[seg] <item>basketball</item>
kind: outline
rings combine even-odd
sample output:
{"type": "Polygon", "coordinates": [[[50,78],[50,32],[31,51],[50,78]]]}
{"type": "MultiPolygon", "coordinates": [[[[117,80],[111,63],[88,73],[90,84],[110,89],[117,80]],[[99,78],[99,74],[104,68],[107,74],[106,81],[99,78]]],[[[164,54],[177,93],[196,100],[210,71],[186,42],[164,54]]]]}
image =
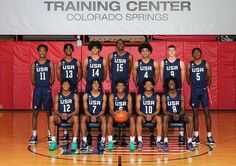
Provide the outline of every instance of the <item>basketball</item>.
{"type": "Polygon", "coordinates": [[[127,121],[128,115],[128,113],[126,111],[122,110],[117,110],[119,111],[115,111],[114,116],[115,121],[119,123],[123,123],[127,121]]]}

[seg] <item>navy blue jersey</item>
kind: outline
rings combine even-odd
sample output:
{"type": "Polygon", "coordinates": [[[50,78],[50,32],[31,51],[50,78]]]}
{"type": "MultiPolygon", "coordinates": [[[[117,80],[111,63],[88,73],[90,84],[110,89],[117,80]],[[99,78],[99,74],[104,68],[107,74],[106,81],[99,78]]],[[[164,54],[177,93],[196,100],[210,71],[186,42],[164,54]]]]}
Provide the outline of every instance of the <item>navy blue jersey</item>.
{"type": "Polygon", "coordinates": [[[98,81],[103,81],[103,70],[104,72],[103,65],[103,57],[98,57],[100,58],[96,61],[91,58],[91,56],[88,57],[87,73],[87,77],[86,81],[89,82],[93,80],[94,78],[98,78],[100,80],[98,81]]]}
{"type": "Polygon", "coordinates": [[[62,79],[61,77],[62,80],[66,78],[70,80],[73,85],[73,86],[77,86],[78,82],[78,70],[77,59],[73,58],[70,62],[68,62],[63,59],[61,61],[61,75],[62,79]]]}
{"type": "Polygon", "coordinates": [[[191,88],[193,89],[198,88],[202,88],[207,87],[207,75],[206,62],[204,59],[201,64],[198,65],[193,62],[195,61],[191,61],[190,64],[190,76],[191,88]]]}
{"type": "Polygon", "coordinates": [[[102,111],[103,95],[101,92],[99,95],[100,96],[94,97],[90,92],[88,95],[88,110],[91,115],[97,115],[102,111]]]}
{"type": "Polygon", "coordinates": [[[153,59],[149,59],[151,60],[147,63],[144,63],[140,58],[138,61],[137,75],[138,81],[139,86],[141,84],[142,84],[144,79],[146,78],[150,78],[154,79],[155,71],[154,65],[154,61],[153,59]]]}
{"type": "Polygon", "coordinates": [[[119,80],[117,79],[128,80],[129,78],[129,57],[131,55],[127,52],[122,56],[118,55],[118,53],[117,52],[113,52],[113,57],[111,61],[111,80],[119,80]]]}
{"type": "Polygon", "coordinates": [[[165,84],[165,80],[170,77],[171,77],[171,76],[176,78],[177,79],[178,87],[179,88],[183,87],[182,86],[181,78],[181,74],[180,59],[177,58],[174,62],[171,63],[168,59],[164,59],[164,68],[163,79],[165,84]]]}
{"type": "Polygon", "coordinates": [[[175,97],[171,97],[167,92],[166,94],[166,98],[167,112],[172,113],[177,113],[181,112],[181,94],[178,90],[177,93],[175,97]]]}
{"type": "Polygon", "coordinates": [[[68,96],[65,96],[61,93],[58,94],[58,109],[59,113],[65,113],[69,114],[75,111],[74,102],[74,93],[71,92],[68,96]]]}
{"type": "Polygon", "coordinates": [[[116,95],[114,95],[114,111],[121,110],[128,111],[128,96],[126,93],[123,98],[120,98],[116,95]]]}
{"type": "Polygon", "coordinates": [[[35,86],[39,87],[43,87],[51,85],[50,84],[50,77],[51,73],[50,64],[50,60],[45,60],[47,61],[43,64],[41,64],[37,61],[34,62],[35,66],[35,86]]]}
{"type": "Polygon", "coordinates": [[[153,114],[156,110],[156,105],[157,101],[156,97],[157,97],[155,93],[154,93],[149,97],[147,97],[143,92],[141,95],[140,106],[141,112],[147,115],[148,114],[153,114]]]}

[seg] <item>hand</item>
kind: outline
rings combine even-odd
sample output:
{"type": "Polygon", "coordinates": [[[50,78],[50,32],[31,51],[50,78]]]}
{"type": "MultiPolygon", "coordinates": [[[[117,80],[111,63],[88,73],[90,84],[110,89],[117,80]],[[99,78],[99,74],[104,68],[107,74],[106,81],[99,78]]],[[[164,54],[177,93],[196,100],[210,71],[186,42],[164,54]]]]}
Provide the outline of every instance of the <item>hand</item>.
{"type": "Polygon", "coordinates": [[[96,121],[97,123],[97,119],[96,116],[92,116],[91,118],[91,122],[95,123],[96,121]]]}
{"type": "Polygon", "coordinates": [[[146,121],[151,121],[152,120],[152,116],[151,115],[147,115],[146,117],[146,121]]]}
{"type": "Polygon", "coordinates": [[[67,120],[68,118],[68,117],[67,113],[63,113],[62,112],[61,117],[63,120],[67,120]]]}
{"type": "Polygon", "coordinates": [[[175,121],[179,121],[180,116],[178,114],[174,114],[173,117],[173,118],[175,121]]]}

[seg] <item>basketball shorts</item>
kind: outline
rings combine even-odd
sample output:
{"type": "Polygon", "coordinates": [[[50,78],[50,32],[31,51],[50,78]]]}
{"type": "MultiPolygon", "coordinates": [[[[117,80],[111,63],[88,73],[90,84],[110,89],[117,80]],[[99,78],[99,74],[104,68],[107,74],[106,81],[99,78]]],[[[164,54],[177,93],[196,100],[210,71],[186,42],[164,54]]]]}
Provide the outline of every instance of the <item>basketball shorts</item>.
{"type": "Polygon", "coordinates": [[[33,99],[33,109],[36,110],[42,109],[42,105],[43,103],[43,108],[46,110],[51,110],[52,99],[51,92],[51,91],[50,87],[36,87],[34,88],[33,99]]]}
{"type": "Polygon", "coordinates": [[[209,105],[209,97],[207,87],[203,88],[199,88],[191,89],[190,103],[193,108],[198,108],[201,101],[201,106],[204,107],[208,107],[209,105]]]}

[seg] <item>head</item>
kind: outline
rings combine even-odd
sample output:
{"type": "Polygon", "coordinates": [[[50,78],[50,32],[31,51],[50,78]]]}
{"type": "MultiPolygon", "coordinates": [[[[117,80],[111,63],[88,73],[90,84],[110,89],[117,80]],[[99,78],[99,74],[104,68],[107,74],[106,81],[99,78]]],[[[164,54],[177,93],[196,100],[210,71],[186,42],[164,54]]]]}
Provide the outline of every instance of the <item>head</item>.
{"type": "Polygon", "coordinates": [[[94,78],[91,82],[91,87],[92,91],[99,91],[101,87],[101,83],[99,79],[98,78],[94,78]]]}
{"type": "Polygon", "coordinates": [[[69,79],[63,79],[61,82],[61,91],[70,91],[71,85],[71,83],[69,79]]]}
{"type": "Polygon", "coordinates": [[[117,50],[119,51],[123,51],[125,46],[125,44],[123,40],[122,39],[118,39],[120,40],[117,40],[116,45],[117,50]]]}
{"type": "Polygon", "coordinates": [[[171,76],[172,77],[168,77],[165,82],[165,88],[168,92],[170,90],[174,90],[178,89],[178,85],[177,80],[176,78],[171,76]]]}
{"type": "Polygon", "coordinates": [[[117,80],[116,83],[116,88],[117,92],[121,93],[125,91],[126,84],[125,81],[121,80],[117,80]]]}
{"type": "Polygon", "coordinates": [[[201,59],[202,52],[200,48],[197,47],[192,50],[192,55],[195,61],[196,60],[201,59]]]}
{"type": "Polygon", "coordinates": [[[102,50],[102,46],[101,42],[97,41],[91,41],[88,46],[88,50],[92,52],[93,55],[100,54],[98,53],[102,50]]]}
{"type": "Polygon", "coordinates": [[[143,58],[149,57],[151,55],[152,51],[152,46],[148,43],[142,43],[138,48],[139,53],[141,54],[143,58]]]}
{"type": "Polygon", "coordinates": [[[143,86],[146,92],[147,91],[152,91],[154,87],[155,83],[153,79],[151,78],[145,78],[143,81],[143,86]]]}
{"type": "Polygon", "coordinates": [[[168,48],[168,56],[171,57],[175,57],[176,55],[176,47],[173,45],[169,45],[168,48]]]}
{"type": "Polygon", "coordinates": [[[40,44],[37,48],[38,53],[40,57],[41,58],[45,58],[46,56],[47,51],[48,53],[48,47],[44,44],[40,44]]]}
{"type": "Polygon", "coordinates": [[[71,56],[74,50],[74,46],[72,44],[68,43],[69,44],[65,44],[64,47],[64,52],[67,56],[71,56]]]}

